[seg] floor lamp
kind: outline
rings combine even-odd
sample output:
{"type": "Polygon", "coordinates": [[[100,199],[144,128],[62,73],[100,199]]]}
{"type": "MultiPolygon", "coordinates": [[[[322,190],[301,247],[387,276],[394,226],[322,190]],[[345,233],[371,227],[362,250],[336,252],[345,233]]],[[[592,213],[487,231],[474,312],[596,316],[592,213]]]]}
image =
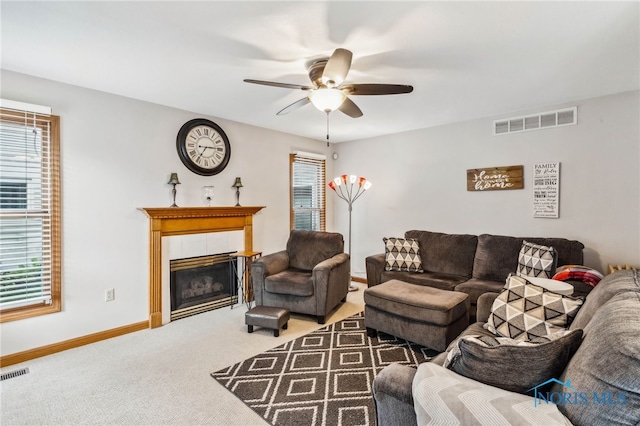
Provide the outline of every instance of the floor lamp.
{"type": "MultiPolygon", "coordinates": [[[[357,177],[354,175],[347,176],[346,174],[335,178],[335,179],[327,184],[339,197],[347,202],[349,215],[348,253],[351,260],[351,243],[352,205],[362,194],[372,186],[372,183],[363,177],[357,177]],[[357,188],[354,187],[357,181],[357,188]]],[[[350,284],[349,291],[356,291],[357,287],[350,284]]]]}

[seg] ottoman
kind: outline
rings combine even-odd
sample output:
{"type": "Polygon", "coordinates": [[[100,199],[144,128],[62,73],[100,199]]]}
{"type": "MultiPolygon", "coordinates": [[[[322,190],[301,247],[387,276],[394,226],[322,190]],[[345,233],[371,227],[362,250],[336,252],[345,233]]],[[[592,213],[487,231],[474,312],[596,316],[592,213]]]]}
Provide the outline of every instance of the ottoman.
{"type": "Polygon", "coordinates": [[[248,327],[248,332],[252,334],[254,325],[275,330],[274,331],[274,336],[278,338],[280,328],[287,329],[287,323],[290,317],[290,313],[288,309],[275,307],[263,306],[256,306],[245,313],[245,323],[248,327]]]}
{"type": "Polygon", "coordinates": [[[449,343],[457,337],[469,325],[469,299],[466,293],[438,289],[426,286],[407,283],[399,280],[391,280],[364,290],[365,314],[364,322],[369,337],[375,337],[377,330],[442,352],[445,351],[449,343]]]}

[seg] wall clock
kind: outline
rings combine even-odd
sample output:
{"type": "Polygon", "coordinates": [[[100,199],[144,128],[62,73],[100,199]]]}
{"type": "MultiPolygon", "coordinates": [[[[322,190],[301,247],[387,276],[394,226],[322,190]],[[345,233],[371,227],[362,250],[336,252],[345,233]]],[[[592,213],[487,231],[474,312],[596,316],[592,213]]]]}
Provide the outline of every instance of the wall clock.
{"type": "Polygon", "coordinates": [[[179,157],[184,165],[191,171],[199,175],[208,176],[216,175],[226,168],[230,158],[231,150],[229,140],[222,128],[210,120],[200,118],[187,121],[180,129],[177,136],[176,144],[179,157]]]}

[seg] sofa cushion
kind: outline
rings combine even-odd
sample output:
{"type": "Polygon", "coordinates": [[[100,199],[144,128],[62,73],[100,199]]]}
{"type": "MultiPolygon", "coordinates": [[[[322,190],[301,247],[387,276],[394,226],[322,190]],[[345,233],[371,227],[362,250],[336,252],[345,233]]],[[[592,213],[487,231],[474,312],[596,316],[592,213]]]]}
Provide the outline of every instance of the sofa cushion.
{"type": "Polygon", "coordinates": [[[529,396],[496,388],[462,376],[434,363],[427,362],[419,365],[413,380],[412,387],[417,424],[422,426],[431,425],[526,425],[534,424],[550,426],[566,426],[568,423],[554,404],[541,404],[534,408],[534,399],[529,396]]]}
{"type": "Polygon", "coordinates": [[[617,294],[631,292],[640,293],[640,286],[637,279],[638,271],[628,270],[623,270],[606,276],[587,296],[583,305],[570,326],[571,329],[576,328],[584,329],[594,316],[597,310],[609,300],[617,294]]]}
{"type": "Polygon", "coordinates": [[[583,244],[579,242],[562,238],[517,237],[483,234],[478,237],[478,245],[473,264],[473,278],[500,281],[504,281],[510,273],[515,273],[517,266],[519,253],[524,240],[536,244],[554,247],[558,255],[557,265],[578,264],[583,264],[583,244]]]}
{"type": "Polygon", "coordinates": [[[518,255],[521,248],[523,239],[514,237],[483,234],[478,237],[478,245],[474,260],[473,273],[474,278],[504,282],[509,274],[516,271],[518,263],[518,255]]]}
{"type": "Polygon", "coordinates": [[[390,238],[384,237],[383,241],[385,245],[385,271],[423,272],[422,261],[420,255],[420,248],[418,240],[409,238],[390,238]]]}
{"type": "Polygon", "coordinates": [[[265,292],[280,294],[298,296],[312,296],[314,293],[314,289],[312,275],[311,271],[306,271],[291,269],[287,269],[287,270],[265,277],[264,288],[265,292]]]}
{"type": "Polygon", "coordinates": [[[465,281],[464,277],[438,273],[428,272],[418,273],[395,271],[385,271],[381,273],[381,282],[385,282],[394,279],[400,280],[412,284],[427,286],[443,290],[449,290],[453,291],[457,285],[465,281]]]}
{"type": "Polygon", "coordinates": [[[289,267],[304,270],[311,270],[319,263],[344,251],[344,244],[342,235],[338,233],[300,230],[292,230],[286,245],[286,250],[289,256],[289,267]]]}
{"type": "Polygon", "coordinates": [[[455,290],[469,294],[470,302],[473,306],[477,303],[477,299],[483,294],[489,292],[501,292],[504,287],[505,281],[492,281],[472,278],[455,286],[455,290]]]}
{"type": "Polygon", "coordinates": [[[580,265],[584,263],[583,254],[584,245],[579,241],[562,238],[527,237],[522,239],[535,244],[536,244],[554,247],[558,255],[557,266],[576,264],[580,265]]]}
{"type": "Polygon", "coordinates": [[[403,317],[422,322],[444,326],[451,324],[468,313],[468,295],[459,292],[439,290],[431,287],[411,284],[397,280],[391,280],[365,290],[364,295],[364,302],[368,306],[403,317]]]}
{"type": "MultiPolygon", "coordinates": [[[[587,396],[588,404],[565,404],[559,405],[560,410],[576,425],[640,425],[640,292],[633,290],[619,293],[602,305],[585,328],[583,342],[569,363],[559,380],[564,383],[570,382],[571,389],[557,382],[552,388],[552,392],[562,395],[567,394],[582,393],[587,396]]],[[[638,274],[633,277],[626,276],[628,283],[638,288],[638,274]]],[[[598,289],[603,283],[602,281],[594,290],[598,289]]]]}
{"type": "Polygon", "coordinates": [[[503,290],[495,300],[485,328],[501,336],[521,340],[530,340],[536,337],[544,337],[568,327],[572,320],[583,303],[583,300],[561,295],[550,291],[542,287],[532,284],[524,278],[512,274],[508,279],[503,290]]]}
{"type": "Polygon", "coordinates": [[[507,390],[525,394],[533,388],[550,379],[557,377],[562,373],[571,357],[580,345],[582,337],[582,330],[563,330],[546,337],[539,337],[532,341],[524,341],[501,337],[484,335],[472,336],[465,336],[457,340],[447,357],[444,366],[457,373],[478,381],[507,390]]]}
{"type": "Polygon", "coordinates": [[[477,236],[473,235],[459,234],[450,234],[416,230],[410,230],[405,233],[405,238],[411,238],[418,239],[421,248],[422,266],[424,270],[433,272],[467,277],[471,277],[477,244],[477,236]]]}
{"type": "Polygon", "coordinates": [[[543,278],[551,279],[556,269],[557,259],[557,251],[552,247],[535,244],[524,240],[518,258],[518,265],[516,273],[521,276],[543,278]]]}

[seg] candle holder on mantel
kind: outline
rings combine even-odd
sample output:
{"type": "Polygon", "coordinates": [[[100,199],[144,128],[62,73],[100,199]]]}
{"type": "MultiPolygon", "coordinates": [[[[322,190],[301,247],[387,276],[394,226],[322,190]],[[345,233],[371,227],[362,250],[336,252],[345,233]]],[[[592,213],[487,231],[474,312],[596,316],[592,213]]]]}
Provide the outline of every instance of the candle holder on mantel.
{"type": "Polygon", "coordinates": [[[173,200],[173,204],[169,207],[178,207],[175,201],[176,201],[176,192],[177,194],[176,186],[177,184],[181,184],[181,182],[179,181],[177,173],[171,173],[170,180],[166,183],[173,185],[172,194],[173,200]]]}
{"type": "Polygon", "coordinates": [[[240,206],[239,201],[240,192],[240,188],[243,187],[240,177],[236,177],[234,184],[233,183],[232,188],[236,188],[236,200],[237,202],[235,206],[240,206]]]}
{"type": "Polygon", "coordinates": [[[214,194],[213,191],[214,186],[212,185],[207,185],[209,186],[204,186],[202,187],[203,197],[207,207],[211,207],[212,205],[212,199],[214,194]]]}

